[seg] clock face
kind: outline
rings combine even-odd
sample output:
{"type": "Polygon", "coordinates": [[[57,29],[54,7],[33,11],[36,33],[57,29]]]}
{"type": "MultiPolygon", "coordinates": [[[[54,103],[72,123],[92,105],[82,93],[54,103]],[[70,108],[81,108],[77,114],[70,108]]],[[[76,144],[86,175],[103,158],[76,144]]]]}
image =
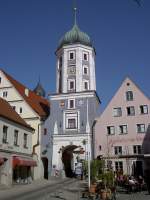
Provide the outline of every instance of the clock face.
{"type": "Polygon", "coordinates": [[[70,74],[76,74],[76,70],[75,66],[69,66],[68,69],[68,74],[72,75],[70,74]]]}

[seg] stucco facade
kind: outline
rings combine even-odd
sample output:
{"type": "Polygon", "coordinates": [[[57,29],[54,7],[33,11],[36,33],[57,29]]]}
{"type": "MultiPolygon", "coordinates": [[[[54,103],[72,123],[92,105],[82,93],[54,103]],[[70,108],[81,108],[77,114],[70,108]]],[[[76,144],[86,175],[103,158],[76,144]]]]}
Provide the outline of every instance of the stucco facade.
{"type": "Polygon", "coordinates": [[[98,119],[95,128],[95,146],[94,151],[95,157],[99,157],[103,158],[107,160],[106,167],[112,167],[115,171],[122,170],[128,174],[138,174],[143,173],[145,168],[144,157],[145,154],[144,149],[147,148],[147,153],[150,152],[150,136],[148,136],[148,127],[150,123],[150,103],[149,98],[144,95],[137,85],[130,79],[126,78],[123,82],[118,90],[109,103],[104,111],[98,119]]]}
{"type": "Polygon", "coordinates": [[[33,177],[35,179],[43,178],[44,176],[44,167],[41,158],[41,138],[43,133],[42,130],[43,123],[47,116],[40,112],[42,109],[42,105],[46,110],[46,107],[49,108],[48,103],[44,99],[43,97],[35,96],[37,95],[17,81],[13,79],[10,75],[6,74],[3,70],[0,70],[0,76],[1,80],[0,85],[0,97],[6,100],[13,108],[26,122],[28,124],[34,129],[35,129],[34,133],[32,135],[32,153],[34,154],[34,158],[38,165],[34,168],[33,177]],[[41,103],[41,105],[39,99],[41,98],[42,102],[41,103]],[[28,103],[32,103],[33,107],[28,103]],[[38,103],[38,108],[37,105],[37,101],[38,103]],[[43,104],[46,102],[47,104],[43,104]],[[39,108],[39,113],[38,111],[39,108]]]}

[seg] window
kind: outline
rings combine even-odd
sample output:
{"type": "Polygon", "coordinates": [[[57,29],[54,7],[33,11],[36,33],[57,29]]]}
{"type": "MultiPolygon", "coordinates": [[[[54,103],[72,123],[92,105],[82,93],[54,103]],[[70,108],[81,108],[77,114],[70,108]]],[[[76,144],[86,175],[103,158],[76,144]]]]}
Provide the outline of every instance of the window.
{"type": "Polygon", "coordinates": [[[137,133],[144,133],[145,131],[145,124],[137,124],[137,133]]]}
{"type": "Polygon", "coordinates": [[[89,82],[88,81],[84,81],[84,90],[88,90],[89,88],[89,82]]]}
{"type": "Polygon", "coordinates": [[[5,91],[3,93],[3,97],[7,97],[8,93],[9,92],[5,91]]]}
{"type": "Polygon", "coordinates": [[[74,99],[70,99],[69,101],[68,99],[68,108],[75,108],[75,100],[74,99]]]}
{"type": "Polygon", "coordinates": [[[68,80],[68,89],[72,91],[73,90],[75,90],[75,80],[71,79],[73,80],[68,80]]]}
{"type": "Polygon", "coordinates": [[[18,146],[18,130],[14,130],[14,145],[17,146],[18,146]]]}
{"type": "Polygon", "coordinates": [[[122,146],[116,146],[115,145],[114,150],[115,155],[122,155],[122,146]]]}
{"type": "Polygon", "coordinates": [[[146,105],[140,105],[140,114],[148,114],[148,106],[146,105]]]}
{"type": "Polygon", "coordinates": [[[120,125],[119,128],[119,133],[122,134],[126,134],[127,132],[127,125],[120,125]]]}
{"type": "Polygon", "coordinates": [[[121,171],[122,173],[123,169],[123,162],[121,161],[116,161],[115,164],[115,171],[121,171]]]}
{"type": "Polygon", "coordinates": [[[107,129],[107,134],[110,135],[111,135],[115,134],[115,127],[113,126],[108,126],[107,129]]]}
{"type": "Polygon", "coordinates": [[[78,128],[78,113],[66,113],[65,118],[66,116],[66,123],[65,128],[70,130],[73,129],[73,130],[78,128]]]}
{"type": "Polygon", "coordinates": [[[21,106],[19,112],[22,113],[22,108],[21,106]]]}
{"type": "Polygon", "coordinates": [[[26,148],[27,148],[27,136],[28,136],[25,132],[24,134],[23,147],[26,148]]]}
{"type": "Polygon", "coordinates": [[[44,128],[44,135],[47,135],[47,130],[48,129],[44,128]]]}
{"type": "Polygon", "coordinates": [[[126,100],[129,101],[133,101],[133,92],[131,91],[127,91],[126,94],[126,100]]]}
{"type": "Polygon", "coordinates": [[[74,51],[70,51],[69,54],[69,60],[74,60],[75,58],[75,52],[74,51]]]}
{"type": "Polygon", "coordinates": [[[88,53],[85,53],[84,51],[83,55],[83,59],[84,61],[88,61],[88,53]]]}
{"type": "Polygon", "coordinates": [[[75,118],[71,118],[73,119],[68,119],[68,129],[76,129],[76,122],[75,118]]]}
{"type": "Polygon", "coordinates": [[[3,137],[2,142],[4,143],[8,143],[7,140],[8,127],[4,125],[3,128],[3,137]]]}
{"type": "Polygon", "coordinates": [[[135,115],[135,111],[134,106],[129,106],[131,107],[127,107],[127,115],[130,116],[134,116],[135,115]]]}
{"type": "Polygon", "coordinates": [[[2,80],[0,76],[0,82],[1,84],[1,80],[2,80]]]}
{"type": "Polygon", "coordinates": [[[88,75],[88,67],[87,66],[83,66],[83,73],[84,75],[88,75]]]}
{"type": "Polygon", "coordinates": [[[134,145],[133,148],[133,153],[136,154],[142,154],[142,146],[140,145],[134,145]]]}
{"type": "Polygon", "coordinates": [[[113,115],[114,117],[118,117],[122,116],[122,112],[121,107],[117,107],[119,108],[114,108],[113,111],[113,115]]]}

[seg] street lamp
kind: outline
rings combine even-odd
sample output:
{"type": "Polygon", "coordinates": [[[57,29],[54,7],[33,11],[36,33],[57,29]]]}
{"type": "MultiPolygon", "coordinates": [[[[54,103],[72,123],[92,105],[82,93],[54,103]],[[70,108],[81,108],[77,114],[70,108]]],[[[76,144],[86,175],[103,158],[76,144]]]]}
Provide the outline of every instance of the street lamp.
{"type": "Polygon", "coordinates": [[[90,137],[89,139],[90,135],[90,129],[88,117],[88,98],[87,101],[87,119],[86,130],[87,136],[88,150],[88,187],[90,190],[90,137]]]}

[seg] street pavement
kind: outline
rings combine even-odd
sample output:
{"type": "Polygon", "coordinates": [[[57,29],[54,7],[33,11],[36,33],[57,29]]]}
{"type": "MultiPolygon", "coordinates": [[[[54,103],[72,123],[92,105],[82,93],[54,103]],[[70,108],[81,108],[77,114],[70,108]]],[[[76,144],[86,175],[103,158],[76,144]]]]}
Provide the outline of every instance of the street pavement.
{"type": "MultiPolygon", "coordinates": [[[[12,185],[14,186],[8,188],[0,185],[0,200],[86,200],[86,198],[81,198],[83,189],[87,183],[86,181],[81,181],[76,179],[72,179],[64,178],[66,179],[58,178],[52,178],[49,180],[41,180],[35,181],[31,184],[25,185],[12,185]]],[[[118,200],[150,200],[150,196],[147,191],[139,192],[128,194],[124,191],[119,189],[117,193],[116,198],[118,200]]]]}

